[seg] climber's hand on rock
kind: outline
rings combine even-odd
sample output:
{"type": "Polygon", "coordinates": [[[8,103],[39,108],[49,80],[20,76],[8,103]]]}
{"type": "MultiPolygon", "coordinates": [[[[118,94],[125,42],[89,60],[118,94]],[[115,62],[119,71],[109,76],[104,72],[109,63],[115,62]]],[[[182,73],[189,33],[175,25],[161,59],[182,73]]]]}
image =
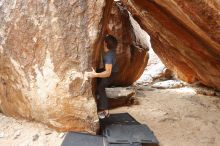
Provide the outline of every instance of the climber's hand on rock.
{"type": "Polygon", "coordinates": [[[86,72],[85,75],[89,78],[95,78],[97,74],[95,70],[94,71],[93,67],[91,72],[86,72]]]}

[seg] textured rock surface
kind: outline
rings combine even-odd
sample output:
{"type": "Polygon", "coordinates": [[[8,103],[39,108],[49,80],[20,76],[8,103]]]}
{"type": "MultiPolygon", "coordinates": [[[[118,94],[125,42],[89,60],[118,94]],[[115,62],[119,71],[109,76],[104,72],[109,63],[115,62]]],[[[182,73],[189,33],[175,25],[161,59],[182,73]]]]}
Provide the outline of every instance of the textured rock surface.
{"type": "MultiPolygon", "coordinates": [[[[147,64],[148,58],[148,50],[150,45],[148,41],[147,42],[148,38],[145,34],[145,33],[140,27],[134,19],[129,15],[128,11],[121,6],[120,3],[114,3],[111,13],[109,17],[109,21],[107,26],[108,30],[108,32],[116,37],[119,43],[116,52],[117,62],[119,70],[119,72],[117,76],[114,81],[114,85],[121,86],[126,86],[130,85],[140,77],[144,70],[147,64]]],[[[101,60],[97,60],[98,63],[101,60]]],[[[99,67],[103,65],[101,63],[99,67]]]]}
{"type": "Polygon", "coordinates": [[[119,107],[126,106],[134,105],[136,101],[136,100],[135,96],[136,92],[134,87],[116,87],[112,88],[106,88],[106,92],[108,97],[109,107],[111,109],[119,107]]]}
{"type": "Polygon", "coordinates": [[[32,1],[24,0],[12,1],[1,0],[0,5],[0,87],[0,110],[7,115],[15,117],[22,117],[27,119],[40,121],[59,130],[87,131],[93,134],[98,129],[96,103],[92,94],[92,86],[83,73],[90,70],[92,66],[97,67],[101,59],[101,53],[103,42],[103,38],[107,28],[116,36],[119,41],[119,46],[117,49],[117,57],[120,71],[117,79],[115,79],[114,85],[130,85],[141,75],[147,63],[148,57],[147,51],[149,46],[145,41],[145,37],[141,35],[143,31],[126,10],[120,8],[113,4],[113,0],[87,1],[89,0],[70,0],[64,1],[60,0],[42,1],[32,1]]]}
{"type": "Polygon", "coordinates": [[[123,2],[128,8],[137,22],[138,21],[142,28],[148,32],[151,37],[153,49],[165,65],[176,73],[182,80],[189,82],[193,82],[197,80],[208,86],[216,88],[220,91],[220,12],[220,2],[217,0],[192,0],[194,1],[186,0],[171,0],[167,1],[163,0],[123,0],[123,2]]]}
{"type": "Polygon", "coordinates": [[[135,93],[135,89],[131,87],[116,87],[114,88],[106,88],[106,93],[109,99],[110,98],[117,98],[115,99],[122,97],[130,97],[134,95],[135,93]]]}
{"type": "Polygon", "coordinates": [[[176,80],[167,80],[165,81],[160,81],[155,83],[151,86],[152,88],[165,89],[179,88],[185,86],[185,85],[182,81],[176,80]]]}
{"type": "MultiPolygon", "coordinates": [[[[101,20],[105,4],[105,0],[79,0],[53,0],[49,1],[31,0],[1,0],[0,3],[0,110],[7,115],[15,117],[20,117],[37,120],[47,124],[60,130],[88,131],[92,133],[96,131],[98,127],[97,121],[96,104],[92,96],[91,83],[85,80],[84,75],[84,71],[88,70],[91,66],[92,51],[99,33],[101,20]]],[[[111,0],[107,3],[112,3],[111,0]]]]}

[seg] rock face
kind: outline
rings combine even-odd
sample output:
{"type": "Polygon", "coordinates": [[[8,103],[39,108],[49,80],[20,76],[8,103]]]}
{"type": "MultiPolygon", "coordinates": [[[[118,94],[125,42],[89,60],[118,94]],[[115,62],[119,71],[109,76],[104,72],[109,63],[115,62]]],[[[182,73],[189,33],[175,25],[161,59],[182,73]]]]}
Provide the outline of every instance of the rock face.
{"type": "Polygon", "coordinates": [[[117,77],[115,78],[114,85],[122,86],[126,86],[130,85],[140,77],[144,70],[147,64],[148,60],[148,51],[150,46],[149,39],[145,32],[141,29],[139,25],[132,17],[126,9],[119,3],[114,3],[113,6],[112,10],[109,17],[109,22],[107,28],[109,29],[110,33],[116,37],[119,43],[116,52],[117,62],[119,70],[117,77]]]}
{"type": "Polygon", "coordinates": [[[141,75],[147,63],[147,47],[142,45],[143,39],[135,35],[134,26],[130,21],[130,17],[127,11],[120,10],[114,6],[112,13],[113,0],[79,0],[52,0],[48,1],[20,0],[15,1],[11,0],[1,0],[0,3],[0,109],[4,114],[18,118],[24,118],[32,120],[40,121],[50,126],[62,131],[82,131],[94,133],[98,130],[98,123],[96,103],[92,91],[95,86],[85,76],[85,71],[91,70],[91,67],[97,67],[99,64],[103,42],[103,37],[106,32],[107,24],[111,25],[111,31],[116,35],[120,42],[119,48],[117,50],[117,56],[120,70],[119,79],[115,79],[115,85],[130,85],[141,75]],[[111,11],[110,21],[109,23],[109,15],[111,11]]]}
{"type": "Polygon", "coordinates": [[[113,88],[106,88],[106,93],[108,97],[109,109],[117,108],[118,107],[127,106],[135,104],[135,95],[136,93],[135,88],[131,87],[115,87],[113,88]]]}
{"type": "MultiPolygon", "coordinates": [[[[105,0],[79,0],[65,0],[38,1],[20,0],[16,1],[10,0],[2,0],[0,3],[0,91],[0,110],[7,115],[15,117],[20,117],[40,121],[60,130],[64,130],[85,131],[93,133],[98,129],[97,118],[96,104],[92,94],[91,83],[85,80],[83,73],[91,67],[91,61],[94,45],[98,37],[101,26],[101,20],[105,4],[105,0]]],[[[108,1],[106,6],[113,1],[108,1]]]]}
{"type": "Polygon", "coordinates": [[[197,80],[208,86],[216,88],[220,91],[220,2],[217,0],[195,0],[191,1],[175,0],[171,0],[167,1],[163,0],[123,0],[123,4],[126,5],[133,16],[139,23],[143,29],[147,31],[151,37],[153,49],[167,67],[172,70],[183,80],[191,83],[197,80]]]}

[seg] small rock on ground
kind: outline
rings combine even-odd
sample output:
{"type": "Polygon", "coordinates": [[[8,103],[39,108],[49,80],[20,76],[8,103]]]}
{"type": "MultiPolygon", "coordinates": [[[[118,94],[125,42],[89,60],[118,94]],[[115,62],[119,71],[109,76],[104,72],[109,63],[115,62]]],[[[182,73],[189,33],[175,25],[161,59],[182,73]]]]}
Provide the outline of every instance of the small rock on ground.
{"type": "Polygon", "coordinates": [[[151,87],[161,89],[166,89],[179,88],[185,86],[183,82],[178,80],[167,80],[165,81],[157,82],[152,85],[151,87]]]}

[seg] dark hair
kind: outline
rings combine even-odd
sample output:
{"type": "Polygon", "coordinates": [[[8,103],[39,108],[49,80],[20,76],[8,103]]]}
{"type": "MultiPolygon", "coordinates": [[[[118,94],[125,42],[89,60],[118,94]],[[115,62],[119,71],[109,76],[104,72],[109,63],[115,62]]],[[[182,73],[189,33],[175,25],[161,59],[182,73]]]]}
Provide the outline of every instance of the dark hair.
{"type": "Polygon", "coordinates": [[[111,50],[113,50],[117,48],[118,42],[116,38],[114,36],[110,35],[106,35],[104,38],[104,40],[107,44],[107,48],[111,50]]]}

